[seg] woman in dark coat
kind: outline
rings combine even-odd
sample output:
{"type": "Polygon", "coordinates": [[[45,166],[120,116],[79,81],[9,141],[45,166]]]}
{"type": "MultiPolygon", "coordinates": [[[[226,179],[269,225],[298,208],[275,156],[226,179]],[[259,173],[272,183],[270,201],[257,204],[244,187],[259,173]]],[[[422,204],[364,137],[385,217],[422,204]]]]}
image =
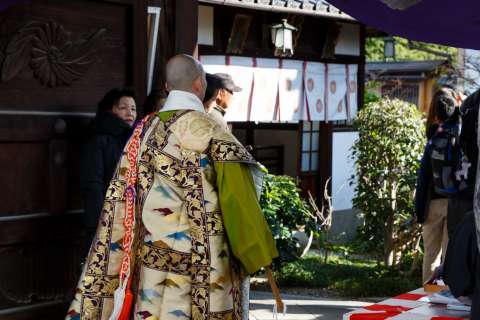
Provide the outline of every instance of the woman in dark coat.
{"type": "Polygon", "coordinates": [[[477,235],[475,219],[473,212],[469,212],[465,216],[463,220],[458,226],[453,236],[450,240],[447,251],[446,259],[443,268],[443,274],[445,282],[449,287],[452,294],[456,297],[468,297],[471,299],[472,307],[470,316],[472,320],[480,319],[480,256],[477,244],[477,235]]]}
{"type": "Polygon", "coordinates": [[[84,202],[85,212],[83,221],[88,233],[88,241],[91,241],[95,232],[104,201],[105,194],[115,169],[124,147],[132,131],[132,128],[137,116],[133,91],[126,89],[111,89],[103,98],[99,103],[96,116],[90,126],[86,142],[83,146],[81,157],[80,180],[80,184],[84,202]]]}
{"type": "Polygon", "coordinates": [[[446,196],[436,192],[434,185],[434,175],[435,171],[431,161],[435,147],[444,143],[445,139],[440,137],[437,133],[445,132],[447,130],[453,134],[457,133],[459,125],[458,106],[456,99],[456,92],[448,88],[441,88],[433,96],[429,112],[427,123],[427,142],[421,162],[418,174],[417,181],[415,203],[415,213],[417,222],[423,225],[422,232],[424,248],[423,269],[422,271],[423,283],[432,277],[433,272],[443,259],[447,248],[448,239],[447,226],[448,198],[446,196]]]}

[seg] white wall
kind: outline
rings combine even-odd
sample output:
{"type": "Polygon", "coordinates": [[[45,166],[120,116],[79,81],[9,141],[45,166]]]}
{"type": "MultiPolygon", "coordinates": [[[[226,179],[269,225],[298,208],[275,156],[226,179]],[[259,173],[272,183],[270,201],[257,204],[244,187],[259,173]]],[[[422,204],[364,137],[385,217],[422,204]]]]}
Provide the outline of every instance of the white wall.
{"type": "Polygon", "coordinates": [[[352,208],[352,201],[354,193],[355,184],[350,185],[350,177],[355,174],[354,167],[354,161],[351,157],[351,147],[358,137],[358,132],[333,132],[332,151],[332,202],[334,211],[343,210],[347,210],[352,208]]]}
{"type": "Polygon", "coordinates": [[[347,55],[360,56],[360,27],[358,24],[344,23],[339,23],[340,27],[340,32],[337,44],[335,50],[335,54],[342,55],[347,55]]]}

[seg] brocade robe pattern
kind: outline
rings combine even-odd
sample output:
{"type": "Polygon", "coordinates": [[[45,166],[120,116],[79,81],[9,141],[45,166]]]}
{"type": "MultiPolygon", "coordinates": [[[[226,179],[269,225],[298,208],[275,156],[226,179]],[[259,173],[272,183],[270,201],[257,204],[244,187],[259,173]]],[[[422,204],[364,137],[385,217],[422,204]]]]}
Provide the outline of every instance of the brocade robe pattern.
{"type": "MultiPolygon", "coordinates": [[[[136,223],[134,243],[133,288],[136,297],[131,318],[152,320],[195,319],[241,319],[240,265],[231,252],[225,232],[216,184],[215,162],[233,162],[256,166],[255,160],[233,136],[219,127],[208,115],[195,111],[179,111],[163,123],[159,117],[154,117],[145,125],[141,141],[138,163],[138,178],[136,192],[136,223]]],[[[113,294],[119,283],[119,271],[124,252],[121,245],[126,230],[122,223],[125,212],[125,173],[129,163],[127,156],[122,156],[107,192],[100,222],[72,303],[66,319],[109,319],[114,303],[113,294]]]]}

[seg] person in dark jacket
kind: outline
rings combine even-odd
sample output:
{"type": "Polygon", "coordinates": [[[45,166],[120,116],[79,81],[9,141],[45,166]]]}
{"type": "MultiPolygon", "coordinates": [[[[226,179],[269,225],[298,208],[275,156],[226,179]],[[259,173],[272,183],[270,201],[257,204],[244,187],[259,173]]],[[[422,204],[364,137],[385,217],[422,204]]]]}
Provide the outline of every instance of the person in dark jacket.
{"type": "Polygon", "coordinates": [[[480,101],[480,89],[479,89],[464,100],[460,108],[462,119],[462,126],[460,136],[460,144],[470,166],[468,170],[467,183],[467,189],[450,198],[448,206],[449,205],[447,222],[449,235],[452,236],[457,226],[462,220],[466,212],[473,211],[473,197],[475,186],[478,158],[477,134],[478,122],[478,112],[480,101]]]}
{"type": "Polygon", "coordinates": [[[479,250],[477,244],[477,234],[475,220],[473,212],[468,212],[458,226],[454,234],[451,238],[448,247],[445,262],[443,268],[443,277],[445,282],[454,296],[461,299],[463,303],[470,300],[472,305],[471,310],[470,319],[480,319],[480,261],[479,250]],[[470,299],[464,299],[460,297],[469,297],[470,299]]]}
{"type": "Polygon", "coordinates": [[[133,90],[125,89],[111,89],[103,98],[99,103],[96,116],[90,126],[86,142],[83,146],[81,155],[80,182],[80,186],[84,201],[85,212],[83,221],[88,233],[88,240],[90,241],[94,235],[102,208],[106,191],[124,147],[132,131],[132,127],[137,117],[136,107],[133,90]]]}
{"type": "Polygon", "coordinates": [[[428,280],[432,275],[435,269],[443,260],[447,247],[448,240],[447,225],[447,220],[448,200],[446,196],[438,194],[435,190],[433,180],[433,170],[431,161],[431,157],[434,145],[438,141],[434,141],[437,130],[446,130],[446,122],[459,121],[452,118],[459,113],[455,111],[458,106],[455,97],[455,93],[452,89],[446,88],[441,88],[433,96],[427,121],[427,142],[418,174],[417,181],[415,203],[415,212],[417,222],[423,224],[423,229],[422,233],[424,246],[424,255],[422,273],[422,277],[424,282],[428,280]]]}

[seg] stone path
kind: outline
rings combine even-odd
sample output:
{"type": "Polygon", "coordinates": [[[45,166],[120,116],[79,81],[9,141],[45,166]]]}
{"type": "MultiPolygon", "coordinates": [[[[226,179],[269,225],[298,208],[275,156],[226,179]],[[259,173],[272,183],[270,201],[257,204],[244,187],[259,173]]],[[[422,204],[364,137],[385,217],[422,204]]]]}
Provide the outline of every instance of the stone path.
{"type": "MultiPolygon", "coordinates": [[[[315,319],[326,320],[333,320],[342,319],[343,314],[357,308],[371,304],[368,302],[342,300],[331,298],[321,298],[305,296],[289,295],[282,295],[284,301],[287,305],[288,314],[285,317],[279,316],[277,320],[311,320],[315,319]]],[[[252,291],[250,294],[250,320],[274,320],[272,311],[274,300],[271,293],[267,292],[252,291]]]]}

